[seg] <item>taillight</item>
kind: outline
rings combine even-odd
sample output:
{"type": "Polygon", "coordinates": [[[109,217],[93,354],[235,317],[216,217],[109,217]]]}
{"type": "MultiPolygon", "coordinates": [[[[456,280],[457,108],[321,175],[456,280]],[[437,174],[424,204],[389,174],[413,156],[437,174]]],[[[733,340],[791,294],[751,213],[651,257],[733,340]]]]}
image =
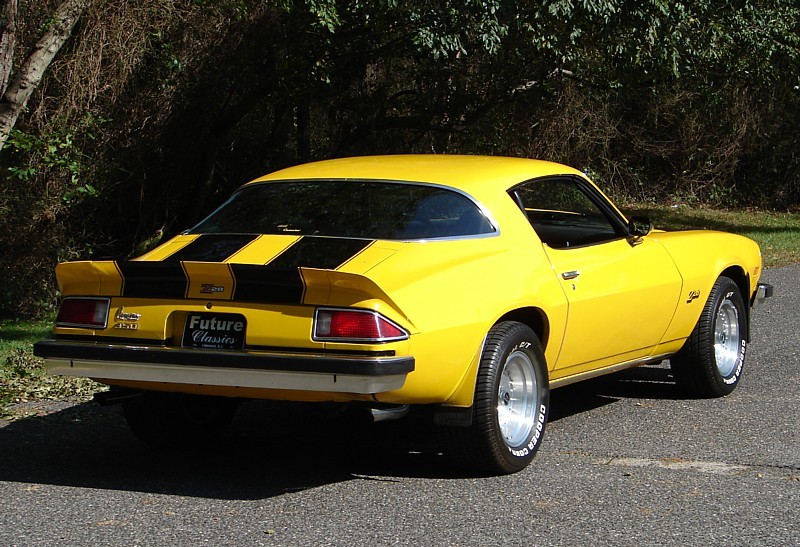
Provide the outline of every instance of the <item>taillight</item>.
{"type": "Polygon", "coordinates": [[[358,310],[321,308],[316,311],[313,334],[315,340],[347,342],[384,342],[408,339],[409,333],[391,321],[376,312],[367,310],[358,310]]]}
{"type": "Polygon", "coordinates": [[[109,298],[72,297],[68,297],[63,300],[56,321],[56,327],[75,327],[104,329],[106,327],[110,302],[109,298]]]}

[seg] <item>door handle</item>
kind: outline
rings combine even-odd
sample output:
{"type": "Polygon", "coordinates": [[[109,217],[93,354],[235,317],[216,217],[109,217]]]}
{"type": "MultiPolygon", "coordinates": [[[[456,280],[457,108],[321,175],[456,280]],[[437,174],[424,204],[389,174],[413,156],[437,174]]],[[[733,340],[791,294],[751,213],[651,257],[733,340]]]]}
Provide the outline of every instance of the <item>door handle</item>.
{"type": "Polygon", "coordinates": [[[571,271],[563,272],[561,275],[564,280],[572,280],[577,278],[580,274],[579,270],[575,270],[571,271]]]}

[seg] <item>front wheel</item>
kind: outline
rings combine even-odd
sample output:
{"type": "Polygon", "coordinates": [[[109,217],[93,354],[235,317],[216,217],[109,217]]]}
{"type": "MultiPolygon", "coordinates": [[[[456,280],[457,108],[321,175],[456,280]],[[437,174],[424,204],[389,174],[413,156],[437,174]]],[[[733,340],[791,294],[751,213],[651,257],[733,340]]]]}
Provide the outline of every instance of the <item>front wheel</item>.
{"type": "Polygon", "coordinates": [[[682,349],[670,360],[672,372],[680,389],[690,395],[701,397],[720,397],[731,393],[740,381],[746,355],[748,332],[747,308],[738,285],[731,279],[723,276],[718,279],[713,287],[696,326],[682,349]]]}
{"type": "Polygon", "coordinates": [[[549,406],[549,389],[544,356],[537,335],[526,325],[516,322],[504,322],[496,325],[489,331],[479,367],[474,397],[472,425],[465,427],[445,427],[445,438],[450,454],[469,467],[491,473],[508,474],[524,469],[533,459],[543,437],[549,406]]]}

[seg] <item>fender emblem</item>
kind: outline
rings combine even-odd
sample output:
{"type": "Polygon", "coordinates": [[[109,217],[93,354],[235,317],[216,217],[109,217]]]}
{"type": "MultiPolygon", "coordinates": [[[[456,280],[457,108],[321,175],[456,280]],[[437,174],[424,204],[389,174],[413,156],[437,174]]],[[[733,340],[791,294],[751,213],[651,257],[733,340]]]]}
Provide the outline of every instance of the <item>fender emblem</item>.
{"type": "Polygon", "coordinates": [[[694,300],[699,298],[700,296],[700,291],[695,290],[691,290],[693,291],[690,291],[686,303],[690,303],[694,300]]]}

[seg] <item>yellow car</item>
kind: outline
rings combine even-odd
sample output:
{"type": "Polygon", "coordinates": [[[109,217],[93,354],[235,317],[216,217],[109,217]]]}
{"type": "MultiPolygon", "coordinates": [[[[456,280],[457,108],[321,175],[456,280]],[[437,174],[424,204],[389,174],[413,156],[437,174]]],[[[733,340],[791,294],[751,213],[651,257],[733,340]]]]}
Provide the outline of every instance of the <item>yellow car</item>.
{"type": "Polygon", "coordinates": [[[760,284],[761,258],[757,244],[745,237],[710,231],[665,232],[653,230],[648,219],[625,217],[583,173],[563,165],[528,159],[468,156],[412,155],[339,159],[286,168],[248,183],[202,222],[135,260],[59,263],[56,272],[63,299],[52,338],[34,346],[52,374],[92,377],[113,387],[106,397],[123,400],[126,419],[136,436],[157,445],[197,442],[224,433],[237,401],[246,398],[356,404],[372,410],[375,416],[399,416],[409,409],[427,412],[440,427],[447,451],[474,468],[508,474],[528,466],[540,444],[547,419],[550,389],[595,376],[669,358],[676,382],[688,392],[703,397],[727,395],[740,381],[747,347],[751,306],[772,293],[772,286],[760,284]]]}

